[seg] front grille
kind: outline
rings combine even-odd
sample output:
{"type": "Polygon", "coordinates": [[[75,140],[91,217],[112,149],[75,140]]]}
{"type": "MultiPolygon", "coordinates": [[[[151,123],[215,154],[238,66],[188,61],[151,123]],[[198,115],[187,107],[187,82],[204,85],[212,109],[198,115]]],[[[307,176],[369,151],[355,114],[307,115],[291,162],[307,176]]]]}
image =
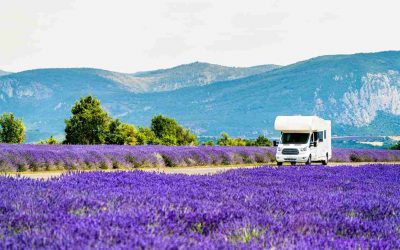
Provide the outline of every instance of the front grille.
{"type": "Polygon", "coordinates": [[[299,150],[294,148],[285,148],[282,150],[282,154],[287,155],[297,155],[299,154],[299,150]]]}

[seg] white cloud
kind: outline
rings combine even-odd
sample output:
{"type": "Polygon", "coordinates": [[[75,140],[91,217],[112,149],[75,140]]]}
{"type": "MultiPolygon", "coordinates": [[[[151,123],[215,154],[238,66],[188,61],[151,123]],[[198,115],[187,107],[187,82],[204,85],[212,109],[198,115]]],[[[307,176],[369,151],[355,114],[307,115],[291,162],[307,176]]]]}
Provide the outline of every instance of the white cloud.
{"type": "Polygon", "coordinates": [[[243,1],[221,0],[217,1],[207,0],[162,0],[140,1],[123,0],[107,1],[83,0],[38,0],[34,1],[12,0],[2,0],[0,6],[0,69],[15,71],[34,68],[51,67],[95,67],[127,72],[167,67],[194,61],[205,61],[227,65],[243,66],[270,63],[287,64],[319,55],[387,50],[399,50],[400,33],[396,32],[396,26],[400,21],[398,11],[400,4],[397,0],[367,1],[356,0],[352,1],[339,0],[335,1],[308,0],[302,1],[278,0],[255,0],[243,1]]]}

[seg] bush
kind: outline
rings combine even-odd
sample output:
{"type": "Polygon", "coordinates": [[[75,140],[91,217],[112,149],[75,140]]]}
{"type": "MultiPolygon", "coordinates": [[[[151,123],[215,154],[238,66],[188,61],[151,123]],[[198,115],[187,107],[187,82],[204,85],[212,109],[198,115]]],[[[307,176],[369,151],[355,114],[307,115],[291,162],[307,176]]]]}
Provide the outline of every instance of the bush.
{"type": "Polygon", "coordinates": [[[162,155],[162,157],[164,161],[166,167],[175,167],[176,165],[173,160],[169,157],[165,155],[162,155]]]}
{"type": "Polygon", "coordinates": [[[349,158],[350,158],[351,163],[352,162],[372,162],[377,160],[371,157],[367,155],[360,155],[353,153],[351,153],[349,158]]]}
{"type": "Polygon", "coordinates": [[[203,142],[202,145],[205,146],[214,146],[214,141],[210,140],[209,141],[203,142]]]}
{"type": "Polygon", "coordinates": [[[255,141],[255,146],[272,146],[272,142],[264,136],[262,135],[260,135],[260,137],[259,135],[255,141]]]}
{"type": "Polygon", "coordinates": [[[198,144],[196,135],[191,133],[189,129],[185,129],[180,125],[174,119],[161,115],[157,115],[152,118],[150,130],[153,132],[156,139],[153,144],[172,145],[196,145],[198,144]]]}
{"type": "Polygon", "coordinates": [[[0,117],[0,142],[3,143],[8,143],[19,144],[23,142],[25,138],[25,126],[23,123],[21,119],[16,119],[13,114],[14,113],[3,113],[0,117]]]}
{"type": "Polygon", "coordinates": [[[137,133],[136,129],[133,125],[121,122],[120,121],[119,119],[114,119],[116,120],[112,120],[109,126],[109,130],[106,137],[106,144],[123,145],[136,145],[137,143],[137,133]]]}
{"type": "Polygon", "coordinates": [[[50,145],[61,144],[61,142],[57,141],[55,137],[54,138],[52,134],[50,137],[44,140],[40,140],[38,144],[43,144],[50,145]]]}
{"type": "Polygon", "coordinates": [[[400,150],[400,142],[398,142],[398,143],[390,147],[390,149],[395,150],[400,150]]]}
{"type": "Polygon", "coordinates": [[[137,135],[137,143],[140,145],[146,145],[159,144],[155,134],[150,128],[143,127],[139,127],[137,135]]]}
{"type": "Polygon", "coordinates": [[[108,165],[107,162],[103,161],[100,163],[100,168],[103,169],[108,169],[108,165]]]}
{"type": "Polygon", "coordinates": [[[217,139],[217,144],[221,146],[271,146],[272,142],[262,135],[258,136],[256,140],[239,138],[231,138],[226,132],[222,132],[224,133],[221,133],[221,137],[217,139]]]}

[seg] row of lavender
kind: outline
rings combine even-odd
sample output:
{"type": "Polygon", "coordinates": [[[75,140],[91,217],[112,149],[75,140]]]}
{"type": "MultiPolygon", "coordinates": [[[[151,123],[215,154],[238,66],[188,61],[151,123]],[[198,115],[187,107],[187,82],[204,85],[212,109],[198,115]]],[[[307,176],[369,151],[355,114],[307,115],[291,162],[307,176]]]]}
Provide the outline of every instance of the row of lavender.
{"type": "MultiPolygon", "coordinates": [[[[269,147],[233,147],[211,146],[190,147],[186,146],[175,147],[171,146],[104,146],[52,145],[12,145],[2,144],[0,147],[0,171],[52,170],[61,169],[73,170],[78,169],[113,169],[126,168],[192,166],[213,165],[243,164],[260,163],[269,163],[275,161],[275,148],[269,147]]],[[[392,150],[371,150],[349,149],[334,149],[332,161],[341,162],[377,162],[386,161],[393,162],[400,161],[400,151],[392,150]]]]}
{"type": "Polygon", "coordinates": [[[88,146],[78,145],[6,145],[4,144],[0,146],[0,169],[6,171],[45,170],[68,169],[66,170],[104,169],[134,168],[149,167],[164,167],[214,165],[222,165],[252,163],[266,163],[274,160],[274,152],[272,148],[266,147],[221,147],[217,146],[213,147],[169,146],[131,146],[109,145],[88,146]]]}
{"type": "Polygon", "coordinates": [[[66,175],[62,178],[48,181],[37,181],[26,178],[0,177],[0,249],[400,249],[400,165],[375,165],[356,167],[345,166],[331,167],[316,166],[285,168],[262,167],[255,169],[243,169],[210,176],[165,175],[138,171],[104,173],[96,172],[66,175]]]}

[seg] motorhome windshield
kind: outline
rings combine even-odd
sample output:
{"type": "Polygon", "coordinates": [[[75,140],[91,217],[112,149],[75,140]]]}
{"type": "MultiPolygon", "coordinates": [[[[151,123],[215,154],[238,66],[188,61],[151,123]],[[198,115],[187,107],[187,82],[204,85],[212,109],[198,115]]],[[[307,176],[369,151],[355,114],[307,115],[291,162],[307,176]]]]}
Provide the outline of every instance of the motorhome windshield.
{"type": "Polygon", "coordinates": [[[309,138],[309,134],[307,133],[283,133],[282,136],[282,143],[285,144],[305,144],[307,143],[309,138]]]}

